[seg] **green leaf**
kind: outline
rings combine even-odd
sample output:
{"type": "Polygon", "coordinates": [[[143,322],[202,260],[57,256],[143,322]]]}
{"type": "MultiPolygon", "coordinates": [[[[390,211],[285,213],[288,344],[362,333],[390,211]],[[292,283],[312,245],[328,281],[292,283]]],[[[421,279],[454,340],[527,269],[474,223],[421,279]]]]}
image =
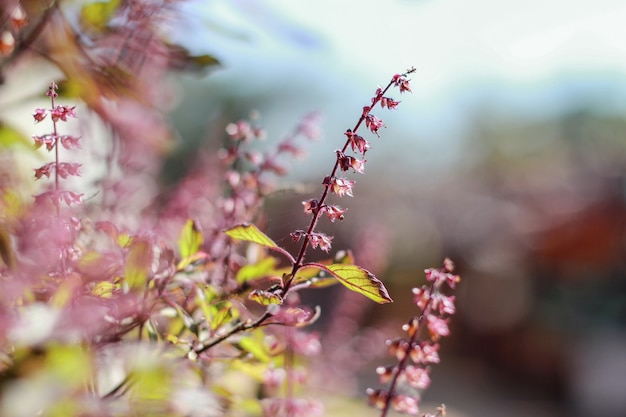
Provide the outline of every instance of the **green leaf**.
{"type": "Polygon", "coordinates": [[[94,287],[91,292],[94,295],[103,298],[110,298],[115,291],[119,290],[120,285],[107,281],[99,281],[94,287]]]}
{"type": "Polygon", "coordinates": [[[89,379],[92,369],[93,359],[88,351],[81,344],[71,345],[59,345],[53,344],[50,348],[46,360],[45,369],[53,375],[57,381],[67,388],[72,387],[78,387],[86,383],[89,379]]]}
{"type": "Polygon", "coordinates": [[[21,134],[19,131],[1,123],[0,124],[0,149],[9,149],[18,146],[20,146],[26,149],[33,150],[33,145],[32,140],[21,134]]]}
{"type": "Polygon", "coordinates": [[[187,220],[187,221],[181,232],[178,242],[181,258],[185,259],[195,254],[199,249],[203,242],[203,236],[198,227],[196,223],[192,220],[187,220]]]}
{"type": "MultiPolygon", "coordinates": [[[[296,275],[295,282],[300,283],[306,281],[309,283],[309,288],[322,288],[334,285],[339,281],[329,272],[316,266],[312,267],[305,265],[299,269],[296,275]]],[[[333,258],[320,261],[319,263],[323,265],[342,264],[351,264],[355,261],[351,251],[341,251],[337,252],[333,258]]],[[[291,267],[277,271],[288,273],[291,271],[291,267]]]]}
{"type": "Polygon", "coordinates": [[[252,291],[248,297],[252,301],[265,306],[273,304],[278,304],[278,305],[282,304],[283,300],[279,295],[266,291],[256,289],[256,290],[252,291]]]}
{"type": "Polygon", "coordinates": [[[334,264],[326,266],[321,264],[309,264],[306,266],[315,266],[323,270],[330,272],[341,283],[349,289],[365,296],[380,304],[388,303],[393,301],[390,297],[387,290],[381,281],[368,271],[356,265],[338,264],[334,264]]]}
{"type": "Polygon", "coordinates": [[[276,268],[277,260],[272,257],[267,257],[254,264],[246,265],[239,269],[236,275],[236,282],[240,284],[266,277],[270,275],[276,275],[276,268]]]}
{"type": "Polygon", "coordinates": [[[224,325],[232,322],[239,317],[239,310],[233,307],[232,303],[228,300],[224,300],[208,306],[208,309],[203,309],[205,313],[205,316],[212,330],[216,330],[224,325]]]}
{"type": "Polygon", "coordinates": [[[261,231],[253,224],[243,224],[231,228],[226,230],[225,233],[232,238],[238,240],[246,241],[255,243],[271,248],[278,248],[278,245],[270,238],[261,231]]]}
{"type": "Polygon", "coordinates": [[[106,30],[110,20],[118,7],[120,0],[111,0],[109,1],[99,1],[88,4],[83,7],[80,12],[80,22],[83,29],[95,33],[101,33],[106,30]]]}
{"type": "Polygon", "coordinates": [[[268,363],[271,359],[264,345],[264,341],[262,337],[263,333],[261,333],[260,336],[255,337],[255,335],[248,336],[241,338],[237,344],[239,348],[246,352],[250,353],[253,356],[258,360],[264,363],[268,363]]]}

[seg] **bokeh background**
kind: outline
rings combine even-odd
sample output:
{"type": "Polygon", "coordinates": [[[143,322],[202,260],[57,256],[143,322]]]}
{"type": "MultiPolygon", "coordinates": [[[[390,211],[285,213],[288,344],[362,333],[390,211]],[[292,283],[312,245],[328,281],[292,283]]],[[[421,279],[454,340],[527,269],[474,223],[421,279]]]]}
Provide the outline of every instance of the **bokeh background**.
{"type": "MultiPolygon", "coordinates": [[[[463,279],[458,295],[460,312],[454,323],[454,336],[445,342],[444,361],[432,371],[434,384],[423,399],[431,403],[445,402],[451,411],[468,416],[621,416],[626,408],[626,287],[624,257],[626,214],[626,28],[626,4],[618,0],[515,0],[315,1],[236,1],[192,2],[189,23],[180,34],[198,52],[212,52],[224,65],[204,79],[190,78],[183,81],[185,95],[175,113],[189,147],[219,125],[257,109],[271,137],[287,133],[304,113],[319,109],[324,116],[324,140],[309,148],[307,160],[291,165],[296,179],[316,186],[332,165],[333,151],[342,141],[342,132],[351,127],[378,84],[385,84],[391,75],[415,65],[411,95],[404,95],[397,111],[377,114],[388,125],[369,152],[365,177],[358,176],[354,199],[341,202],[350,209],[342,225],[329,230],[346,244],[388,254],[385,265],[372,258],[359,260],[375,262],[396,301],[390,308],[376,307],[364,321],[398,325],[411,315],[410,287],[420,281],[423,268],[437,265],[445,255],[453,258],[463,279]],[[186,122],[201,117],[208,121],[204,127],[186,122]]],[[[279,240],[304,221],[297,193],[283,193],[270,204],[270,232],[279,240]]]]}
{"type": "MultiPolygon", "coordinates": [[[[345,130],[352,127],[379,84],[386,84],[392,75],[414,66],[410,94],[403,95],[397,111],[376,113],[387,125],[369,152],[364,176],[358,176],[354,197],[340,203],[350,209],[341,225],[324,226],[335,238],[335,248],[353,247],[359,263],[371,269],[387,284],[396,303],[360,312],[359,329],[373,326],[378,330],[360,334],[361,350],[382,351],[382,339],[400,335],[400,325],[415,312],[409,289],[421,282],[424,267],[437,266],[445,256],[454,260],[463,279],[458,291],[459,314],[454,318],[452,338],[443,342],[443,362],[433,369],[433,385],[424,396],[426,404],[446,403],[452,416],[623,416],[626,408],[626,175],[626,4],[621,0],[319,0],[314,2],[286,0],[194,0],[180,3],[183,19],[168,30],[172,41],[183,45],[193,54],[214,56],[221,63],[209,71],[171,76],[170,118],[180,139],[164,170],[164,177],[172,182],[183,175],[189,158],[200,148],[219,148],[226,124],[256,111],[268,133],[267,146],[289,132],[307,112],[321,111],[323,140],[307,146],[308,158],[292,162],[288,183],[297,186],[277,194],[268,204],[269,235],[287,245],[289,232],[307,222],[299,201],[316,195],[334,160],[334,150],[343,144],[345,130]]],[[[355,371],[354,394],[375,383],[375,358],[355,371]]],[[[314,300],[331,313],[350,303],[342,294],[324,293],[314,300]]],[[[0,109],[4,115],[24,114],[29,125],[31,104],[23,102],[25,110],[16,105],[0,109]]],[[[18,90],[44,91],[46,79],[37,84],[19,84],[18,90]]],[[[318,330],[333,335],[333,322],[324,322],[318,330]]],[[[346,415],[346,404],[338,404],[334,415],[346,415]]],[[[6,88],[0,100],[9,102],[6,88]]]]}

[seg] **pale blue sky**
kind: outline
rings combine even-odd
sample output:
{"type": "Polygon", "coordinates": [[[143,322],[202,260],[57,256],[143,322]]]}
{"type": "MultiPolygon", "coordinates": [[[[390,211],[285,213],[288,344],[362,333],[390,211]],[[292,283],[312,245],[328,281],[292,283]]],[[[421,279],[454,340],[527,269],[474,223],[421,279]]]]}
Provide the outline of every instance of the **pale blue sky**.
{"type": "Polygon", "coordinates": [[[590,104],[626,113],[626,66],[626,0],[297,0],[195,0],[187,23],[179,35],[196,51],[216,54],[225,65],[206,80],[209,85],[218,86],[239,99],[276,93],[275,100],[266,100],[264,114],[266,124],[285,126],[285,120],[294,120],[305,111],[320,109],[329,116],[325,128],[330,132],[343,132],[378,83],[384,84],[392,74],[414,66],[418,69],[412,77],[413,95],[402,98],[403,102],[397,113],[383,115],[392,135],[422,146],[421,152],[429,162],[447,156],[451,164],[455,163],[466,120],[486,103],[489,112],[534,118],[549,117],[555,113],[590,104]]]}

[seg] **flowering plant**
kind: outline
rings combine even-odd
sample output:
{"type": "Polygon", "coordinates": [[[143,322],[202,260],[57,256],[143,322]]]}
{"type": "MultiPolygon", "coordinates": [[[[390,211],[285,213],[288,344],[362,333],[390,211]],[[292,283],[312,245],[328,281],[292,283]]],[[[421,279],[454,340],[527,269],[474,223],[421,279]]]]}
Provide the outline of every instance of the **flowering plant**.
{"type": "MultiPolygon", "coordinates": [[[[10,161],[1,166],[0,194],[0,414],[4,416],[61,415],[127,416],[136,415],[201,416],[231,415],[310,416],[322,414],[322,401],[307,395],[308,363],[323,350],[320,335],[307,329],[322,315],[320,306],[309,306],[299,297],[302,292],[339,283],[355,295],[382,304],[392,301],[386,286],[373,272],[356,264],[351,251],[331,252],[334,237],[317,230],[324,217],[334,223],[347,217],[347,209],[331,200],[354,196],[356,182],[348,175],[365,173],[366,154],[372,147],[365,132],[378,137],[385,123],[373,113],[379,109],[396,109],[400,102],[388,96],[393,88],[410,93],[409,76],[414,69],[393,76],[386,86],[377,88],[369,104],[363,107],[355,124],[344,132],[345,144],[334,152],[332,169],[321,181],[321,195],[302,201],[304,213],[310,218],[306,226],[288,234],[298,247],[293,254],[265,233],[263,204],[275,188],[274,179],[287,173],[286,161],[302,152],[298,141],[317,139],[317,114],[308,115],[272,149],[258,152],[252,144],[267,134],[250,119],[227,125],[228,144],[215,155],[200,155],[186,177],[170,191],[153,191],[143,183],[153,172],[169,130],[147,103],[153,100],[166,46],[150,37],[148,44],[153,71],[143,79],[131,75],[144,69],[129,57],[120,55],[118,62],[100,62],[96,51],[89,58],[89,76],[78,70],[80,62],[65,63],[66,89],[73,82],[84,87],[81,95],[94,111],[111,125],[114,135],[103,159],[107,171],[93,186],[93,198],[72,189],[70,178],[81,176],[83,164],[69,160],[85,144],[82,138],[69,133],[72,120],[82,115],[75,105],[63,104],[62,88],[52,81],[46,94],[50,104],[33,112],[34,123],[49,124],[50,132],[32,136],[37,153],[53,154],[53,159],[33,169],[39,188],[33,197],[22,195],[20,178],[10,175],[10,161]],[[105,86],[95,73],[106,67],[116,75],[105,86]],[[310,260],[312,251],[319,251],[316,261],[310,260]],[[131,120],[140,120],[141,130],[131,120]]],[[[427,270],[427,286],[413,291],[419,314],[404,327],[409,336],[387,344],[399,364],[376,370],[389,389],[368,391],[369,400],[386,415],[389,409],[418,414],[418,397],[397,392],[402,383],[419,390],[428,387],[430,364],[438,363],[438,338],[449,334],[448,319],[454,312],[454,297],[446,294],[443,287],[453,288],[459,277],[452,274],[452,263],[447,260],[441,270],[427,270]]],[[[148,33],[157,9],[144,9],[127,4],[107,11],[105,2],[99,6],[112,16],[107,31],[95,34],[90,41],[108,51],[124,40],[126,26],[148,33]]],[[[19,36],[29,29],[20,5],[11,12],[13,47],[4,35],[1,53],[10,58],[34,42],[36,36],[19,36]]],[[[60,10],[55,2],[41,20],[59,25],[60,10]]],[[[95,23],[92,9],[83,10],[88,22],[95,23]]],[[[62,53],[50,44],[50,56],[62,53]]]]}

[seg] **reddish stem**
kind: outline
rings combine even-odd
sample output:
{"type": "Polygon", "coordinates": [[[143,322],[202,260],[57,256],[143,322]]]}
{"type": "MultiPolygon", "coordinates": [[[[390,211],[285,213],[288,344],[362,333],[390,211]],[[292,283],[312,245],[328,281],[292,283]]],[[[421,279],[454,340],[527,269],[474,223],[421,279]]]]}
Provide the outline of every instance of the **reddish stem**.
{"type": "MultiPolygon", "coordinates": [[[[323,210],[320,208],[323,207],[329,193],[330,185],[325,185],[324,189],[317,205],[317,209],[313,211],[313,216],[309,225],[295,262],[293,264],[291,272],[283,287],[283,297],[287,294],[299,269],[302,267],[305,255],[310,242],[310,237],[316,227],[323,210]]],[[[373,108],[378,104],[384,95],[394,83],[393,78],[383,90],[378,93],[374,98],[368,110],[363,112],[361,116],[352,130],[352,132],[356,133],[373,108]]],[[[340,159],[338,155],[329,177],[334,179],[340,164],[340,159]]],[[[350,144],[350,138],[348,138],[341,150],[342,155],[345,152],[350,144]]],[[[413,68],[402,74],[403,77],[415,71],[413,68]]]]}

